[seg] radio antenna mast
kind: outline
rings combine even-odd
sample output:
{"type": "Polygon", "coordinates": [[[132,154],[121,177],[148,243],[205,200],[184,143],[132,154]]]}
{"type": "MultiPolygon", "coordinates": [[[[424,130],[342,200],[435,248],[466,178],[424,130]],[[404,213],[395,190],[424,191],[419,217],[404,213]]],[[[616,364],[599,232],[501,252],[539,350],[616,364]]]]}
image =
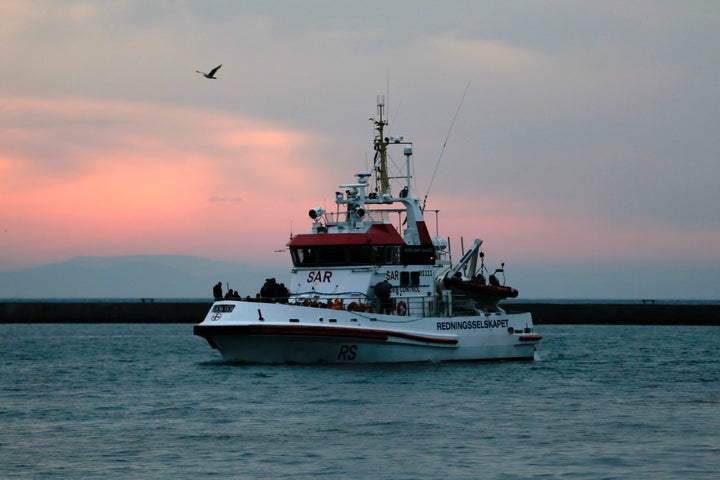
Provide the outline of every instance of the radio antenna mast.
{"type": "Polygon", "coordinates": [[[437,172],[440,163],[445,151],[447,143],[453,129],[454,125],[459,113],[465,97],[469,89],[470,84],[470,80],[469,80],[466,87],[456,111],[452,121],[448,132],[442,147],[441,152],[438,159],[429,185],[428,190],[424,197],[422,209],[424,212],[425,208],[427,199],[429,194],[437,172]]]}

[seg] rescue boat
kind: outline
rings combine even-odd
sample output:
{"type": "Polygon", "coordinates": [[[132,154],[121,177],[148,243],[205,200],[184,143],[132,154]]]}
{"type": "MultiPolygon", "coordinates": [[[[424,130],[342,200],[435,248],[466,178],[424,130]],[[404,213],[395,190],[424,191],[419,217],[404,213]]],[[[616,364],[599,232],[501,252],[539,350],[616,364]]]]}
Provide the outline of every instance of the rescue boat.
{"type": "Polygon", "coordinates": [[[326,212],[321,206],[309,209],[310,231],[293,236],[287,244],[293,264],[287,286],[268,278],[257,299],[217,299],[201,323],[194,326],[194,334],[202,337],[229,362],[256,363],[358,363],[490,360],[532,360],[541,336],[535,333],[530,313],[508,312],[500,306],[501,299],[517,297],[517,290],[500,284],[495,271],[487,285],[484,281],[486,273],[481,240],[476,240],[457,262],[452,262],[448,239],[430,234],[424,214],[439,212],[424,209],[414,191],[411,179],[412,143],[401,136],[387,137],[384,98],[379,96],[373,143],[375,155],[372,173],[357,173],[354,180],[340,185],[335,194],[335,212],[326,212]],[[387,164],[391,149],[401,148],[405,159],[405,174],[390,178],[387,164]]]}

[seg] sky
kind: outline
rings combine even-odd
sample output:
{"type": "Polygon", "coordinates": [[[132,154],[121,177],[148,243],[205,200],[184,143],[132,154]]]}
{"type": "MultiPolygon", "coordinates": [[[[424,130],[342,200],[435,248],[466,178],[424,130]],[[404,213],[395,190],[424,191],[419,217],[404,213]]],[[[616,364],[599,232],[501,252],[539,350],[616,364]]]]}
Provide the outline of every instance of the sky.
{"type": "MultiPolygon", "coordinates": [[[[457,249],[481,237],[488,262],[505,262],[514,281],[532,294],[603,297],[625,291],[630,296],[720,298],[720,88],[720,3],[715,1],[364,1],[62,1],[4,0],[0,5],[0,194],[0,270],[27,268],[84,256],[178,254],[277,266],[289,264],[288,252],[280,252],[291,234],[309,230],[308,209],[331,205],[338,186],[369,167],[377,94],[386,95],[391,131],[414,141],[414,195],[428,198],[427,208],[440,210],[438,232],[457,249]],[[573,280],[552,279],[557,291],[542,289],[542,271],[573,280]],[[578,279],[597,276],[612,287],[604,290],[578,279]],[[216,81],[199,76],[221,63],[216,81]]],[[[404,161],[399,153],[391,167],[404,161]]]]}

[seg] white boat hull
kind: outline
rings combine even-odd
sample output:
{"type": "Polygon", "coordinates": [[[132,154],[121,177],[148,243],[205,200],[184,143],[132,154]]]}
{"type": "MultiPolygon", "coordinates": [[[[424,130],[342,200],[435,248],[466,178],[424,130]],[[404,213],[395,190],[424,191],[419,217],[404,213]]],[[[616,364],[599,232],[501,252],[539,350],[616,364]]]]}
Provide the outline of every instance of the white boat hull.
{"type": "Polygon", "coordinates": [[[281,304],[223,300],[215,303],[202,323],[195,326],[195,334],[203,337],[222,354],[225,361],[248,363],[367,363],[488,360],[533,360],[535,345],[542,338],[534,333],[530,313],[507,313],[503,312],[457,317],[412,317],[281,304]]]}

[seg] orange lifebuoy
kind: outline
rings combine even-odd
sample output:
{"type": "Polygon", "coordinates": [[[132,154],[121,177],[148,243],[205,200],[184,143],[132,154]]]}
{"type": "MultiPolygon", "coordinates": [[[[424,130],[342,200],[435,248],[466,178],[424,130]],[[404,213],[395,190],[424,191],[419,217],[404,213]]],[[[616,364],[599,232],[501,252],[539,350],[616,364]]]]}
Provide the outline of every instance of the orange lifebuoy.
{"type": "Polygon", "coordinates": [[[396,307],[397,313],[398,315],[403,316],[407,315],[408,308],[406,303],[402,301],[398,302],[396,307]]]}
{"type": "Polygon", "coordinates": [[[358,311],[358,305],[356,302],[352,302],[347,306],[347,310],[350,311],[358,311]]]}

